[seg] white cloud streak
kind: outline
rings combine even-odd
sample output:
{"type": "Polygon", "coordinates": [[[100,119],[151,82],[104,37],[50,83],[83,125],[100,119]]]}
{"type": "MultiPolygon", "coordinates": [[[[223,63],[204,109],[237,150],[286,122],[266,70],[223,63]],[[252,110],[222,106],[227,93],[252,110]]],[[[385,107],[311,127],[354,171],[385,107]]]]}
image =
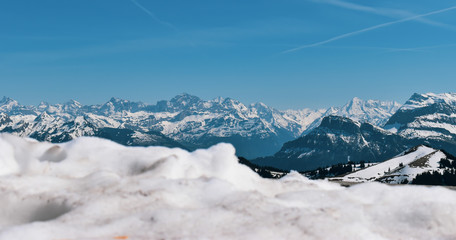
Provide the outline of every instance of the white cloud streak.
{"type": "Polygon", "coordinates": [[[132,3],[148,15],[155,21],[160,24],[166,26],[175,30],[177,30],[177,28],[172,24],[168,22],[162,20],[158,18],[155,14],[139,3],[135,0],[130,0],[132,3]]]}
{"type": "MultiPolygon", "coordinates": [[[[376,8],[359,4],[348,2],[341,0],[313,0],[314,2],[328,4],[339,7],[351,10],[370,13],[382,16],[385,16],[395,18],[405,18],[415,16],[416,14],[403,10],[399,9],[383,8],[376,8]]],[[[456,27],[444,23],[433,21],[428,19],[422,18],[418,18],[413,20],[424,24],[439,27],[456,31],[456,27]]]]}
{"type": "Polygon", "coordinates": [[[311,44],[301,46],[281,52],[284,53],[288,53],[295,52],[302,49],[320,46],[325,44],[356,35],[366,32],[385,27],[405,22],[410,21],[421,18],[449,11],[456,9],[456,5],[451,7],[434,11],[423,14],[416,15],[411,17],[404,18],[399,20],[387,22],[382,24],[375,25],[370,27],[355,31],[336,36],[329,39],[311,44]]]}

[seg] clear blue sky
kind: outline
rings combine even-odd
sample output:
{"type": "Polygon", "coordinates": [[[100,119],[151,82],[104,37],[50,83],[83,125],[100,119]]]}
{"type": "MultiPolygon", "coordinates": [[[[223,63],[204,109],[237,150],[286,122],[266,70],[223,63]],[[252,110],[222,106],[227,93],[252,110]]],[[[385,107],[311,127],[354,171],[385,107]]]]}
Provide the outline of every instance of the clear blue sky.
{"type": "Polygon", "coordinates": [[[396,100],[403,103],[413,92],[454,92],[456,84],[456,10],[454,1],[392,0],[373,1],[335,0],[209,0],[205,1],[149,0],[6,0],[0,2],[0,95],[9,96],[24,104],[36,104],[43,100],[54,103],[75,99],[85,104],[102,103],[112,96],[151,103],[185,92],[209,99],[219,96],[235,98],[245,103],[260,101],[280,109],[318,108],[342,104],[355,96],[365,99],[396,100]]]}

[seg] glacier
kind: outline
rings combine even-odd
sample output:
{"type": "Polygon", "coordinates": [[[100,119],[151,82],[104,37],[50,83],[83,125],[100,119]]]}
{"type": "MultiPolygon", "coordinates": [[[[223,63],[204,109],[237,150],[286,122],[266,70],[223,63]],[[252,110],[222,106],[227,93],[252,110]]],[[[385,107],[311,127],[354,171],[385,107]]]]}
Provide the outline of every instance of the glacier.
{"type": "Polygon", "coordinates": [[[263,179],[244,165],[239,164],[232,145],[221,143],[206,149],[201,149],[191,152],[177,148],[157,147],[127,147],[107,140],[94,137],[81,137],[65,143],[55,144],[0,133],[0,239],[166,239],[379,239],[456,239],[456,192],[442,187],[408,186],[390,186],[378,183],[365,183],[347,188],[324,180],[310,180],[293,171],[279,180],[263,179]]]}

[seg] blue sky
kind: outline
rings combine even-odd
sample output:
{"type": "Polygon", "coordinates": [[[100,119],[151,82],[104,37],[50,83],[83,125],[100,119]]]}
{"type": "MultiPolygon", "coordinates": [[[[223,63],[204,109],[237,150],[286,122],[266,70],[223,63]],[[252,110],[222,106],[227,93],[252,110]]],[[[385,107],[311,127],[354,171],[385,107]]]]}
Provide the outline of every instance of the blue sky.
{"type": "Polygon", "coordinates": [[[75,99],[85,104],[102,103],[112,96],[151,103],[186,92],[208,100],[218,96],[235,98],[245,103],[262,102],[280,109],[318,108],[341,105],[356,96],[365,99],[393,100],[404,102],[413,92],[454,92],[456,71],[456,5],[455,1],[389,0],[378,1],[330,0],[251,0],[247,1],[229,0],[186,1],[168,0],[75,0],[71,1],[53,0],[9,0],[0,2],[0,95],[9,96],[24,104],[37,104],[42,100],[54,103],[75,99]]]}

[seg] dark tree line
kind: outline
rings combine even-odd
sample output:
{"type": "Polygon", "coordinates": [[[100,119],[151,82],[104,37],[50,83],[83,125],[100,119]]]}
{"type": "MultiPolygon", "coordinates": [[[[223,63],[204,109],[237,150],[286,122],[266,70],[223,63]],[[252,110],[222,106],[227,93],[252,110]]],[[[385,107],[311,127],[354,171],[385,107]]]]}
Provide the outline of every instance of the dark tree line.
{"type": "Polygon", "coordinates": [[[424,185],[435,185],[452,186],[456,186],[456,173],[455,168],[451,168],[453,169],[448,169],[443,171],[443,173],[437,172],[439,171],[426,172],[419,174],[412,180],[411,184],[424,185]]]}
{"type": "MultiPolygon", "coordinates": [[[[314,179],[324,179],[324,178],[337,176],[349,173],[355,170],[356,165],[360,165],[358,167],[362,168],[366,167],[366,162],[362,161],[359,163],[350,162],[343,164],[342,163],[323,168],[321,167],[315,170],[306,172],[299,172],[309,178],[314,179]]],[[[288,173],[288,171],[286,171],[271,167],[257,165],[242,157],[238,157],[239,163],[243,164],[247,166],[264,178],[280,178],[288,173]]]]}
{"type": "MultiPolygon", "coordinates": [[[[321,167],[315,170],[308,172],[305,173],[305,175],[312,179],[323,179],[329,177],[333,177],[346,174],[354,171],[357,164],[352,162],[349,162],[345,164],[340,163],[329,167],[325,167],[323,168],[321,167]]],[[[361,161],[359,164],[361,169],[366,167],[365,161],[361,161]]]]}
{"type": "MultiPolygon", "coordinates": [[[[452,186],[456,186],[456,160],[447,158],[439,160],[439,168],[443,169],[445,170],[441,173],[438,171],[425,172],[421,174],[419,174],[412,180],[411,184],[428,185],[435,185],[452,186]]],[[[453,156],[450,157],[454,158],[453,156]]]]}
{"type": "Polygon", "coordinates": [[[247,166],[254,171],[259,175],[264,178],[280,178],[288,173],[289,172],[285,171],[271,167],[264,166],[260,166],[253,163],[243,157],[238,157],[239,163],[247,166]],[[274,171],[274,175],[273,173],[274,171]]]}
{"type": "Polygon", "coordinates": [[[455,169],[456,167],[456,161],[452,160],[451,161],[448,159],[441,159],[439,163],[439,168],[446,168],[455,169]]]}

